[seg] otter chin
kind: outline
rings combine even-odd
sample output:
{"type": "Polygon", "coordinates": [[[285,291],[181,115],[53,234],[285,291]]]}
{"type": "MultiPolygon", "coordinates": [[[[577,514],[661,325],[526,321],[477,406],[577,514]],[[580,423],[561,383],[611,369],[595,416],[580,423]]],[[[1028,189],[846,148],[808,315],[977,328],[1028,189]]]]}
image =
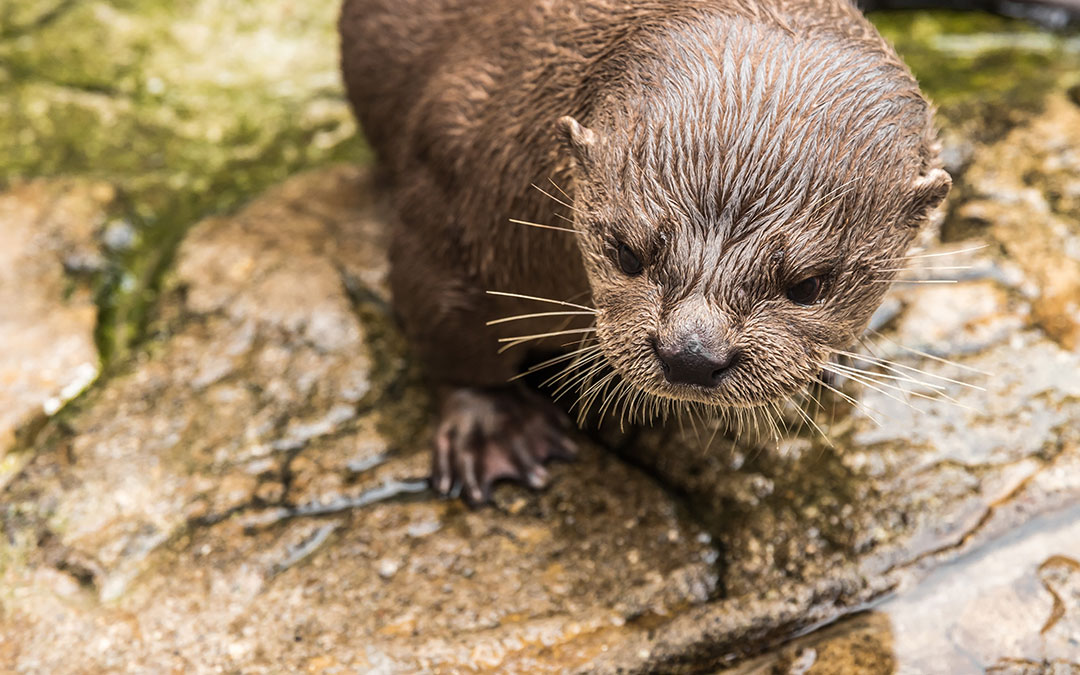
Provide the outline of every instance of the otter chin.
{"type": "Polygon", "coordinates": [[[545,461],[574,454],[563,414],[537,393],[511,383],[530,360],[529,347],[567,349],[567,337],[587,337],[578,350],[551,362],[587,361],[594,374],[607,365],[620,377],[622,403],[643,413],[687,401],[727,410],[773,406],[803,391],[834,352],[848,347],[861,336],[918,231],[950,189],[950,177],[940,168],[930,106],[902,61],[848,0],[681,0],[673,1],[553,0],[543,3],[472,0],[347,0],[341,19],[343,68],[350,99],[388,179],[397,217],[391,254],[391,285],[403,328],[443,401],[433,452],[432,485],[444,495],[459,487],[471,503],[486,501],[493,481],[509,477],[539,488],[547,479],[545,461]]]}

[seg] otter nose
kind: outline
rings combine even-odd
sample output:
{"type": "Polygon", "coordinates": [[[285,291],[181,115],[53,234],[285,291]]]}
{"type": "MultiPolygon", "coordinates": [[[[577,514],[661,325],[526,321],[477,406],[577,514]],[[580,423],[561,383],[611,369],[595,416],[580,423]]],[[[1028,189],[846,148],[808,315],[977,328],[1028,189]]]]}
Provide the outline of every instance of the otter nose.
{"type": "Polygon", "coordinates": [[[673,346],[662,346],[654,342],[654,348],[667,381],[674,384],[688,384],[706,387],[713,387],[717,385],[728,370],[736,364],[741,355],[738,350],[730,348],[719,351],[713,351],[704,346],[697,336],[692,336],[673,346]]]}

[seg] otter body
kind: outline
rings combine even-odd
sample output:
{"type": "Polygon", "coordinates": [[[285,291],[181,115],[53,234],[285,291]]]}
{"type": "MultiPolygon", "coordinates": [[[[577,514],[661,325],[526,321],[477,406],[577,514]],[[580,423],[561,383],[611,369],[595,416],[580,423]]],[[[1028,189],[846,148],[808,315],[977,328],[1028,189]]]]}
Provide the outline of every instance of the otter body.
{"type": "Polygon", "coordinates": [[[558,348],[574,341],[588,367],[613,372],[611,395],[640,415],[689,400],[725,409],[773,406],[807,386],[833,350],[845,348],[863,331],[917,230],[949,190],[949,178],[938,166],[930,110],[905,65],[847,0],[677,0],[669,2],[613,0],[346,0],[341,20],[343,70],[350,100],[388,178],[398,216],[391,254],[391,285],[406,333],[444,397],[443,417],[436,435],[432,484],[445,494],[458,484],[469,501],[484,501],[494,479],[515,477],[537,487],[545,482],[544,460],[573,453],[561,415],[531,392],[506,383],[520,372],[531,342],[501,351],[511,337],[568,331],[540,342],[558,348]],[[493,323],[501,318],[550,312],[567,313],[493,323]],[[530,227],[513,221],[531,222],[568,231],[530,227]]]}

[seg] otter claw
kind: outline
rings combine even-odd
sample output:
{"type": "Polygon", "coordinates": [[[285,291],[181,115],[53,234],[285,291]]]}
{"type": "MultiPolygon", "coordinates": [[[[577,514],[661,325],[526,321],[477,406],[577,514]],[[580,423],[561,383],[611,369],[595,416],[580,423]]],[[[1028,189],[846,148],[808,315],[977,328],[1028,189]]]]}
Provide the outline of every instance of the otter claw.
{"type": "Polygon", "coordinates": [[[554,459],[570,460],[576,455],[576,445],[567,438],[562,415],[550,402],[522,389],[509,388],[492,390],[458,389],[447,398],[433,448],[431,487],[440,494],[451,498],[459,494],[470,504],[476,506],[489,501],[493,485],[500,480],[511,480],[522,483],[533,489],[541,489],[549,483],[550,475],[542,463],[554,459]]]}

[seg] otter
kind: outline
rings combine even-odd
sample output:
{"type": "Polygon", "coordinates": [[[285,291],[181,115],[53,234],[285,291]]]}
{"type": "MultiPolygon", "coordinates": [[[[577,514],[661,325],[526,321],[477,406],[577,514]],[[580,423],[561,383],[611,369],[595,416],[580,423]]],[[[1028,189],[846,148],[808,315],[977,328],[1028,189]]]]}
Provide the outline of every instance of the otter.
{"type": "Polygon", "coordinates": [[[860,337],[918,230],[950,190],[950,176],[941,168],[931,110],[910,71],[856,7],[842,0],[346,0],[340,19],[343,73],[350,102],[387,178],[395,214],[389,282],[404,332],[441,396],[441,416],[433,441],[432,486],[443,495],[459,489],[470,504],[485,503],[495,480],[514,479],[539,488],[548,481],[545,461],[575,454],[566,415],[543,396],[514,381],[530,358],[529,343],[565,351],[561,364],[586,362],[562,386],[587,385],[586,395],[614,400],[642,419],[686,403],[730,411],[774,406],[811,384],[834,349],[846,348],[860,337]]]}

